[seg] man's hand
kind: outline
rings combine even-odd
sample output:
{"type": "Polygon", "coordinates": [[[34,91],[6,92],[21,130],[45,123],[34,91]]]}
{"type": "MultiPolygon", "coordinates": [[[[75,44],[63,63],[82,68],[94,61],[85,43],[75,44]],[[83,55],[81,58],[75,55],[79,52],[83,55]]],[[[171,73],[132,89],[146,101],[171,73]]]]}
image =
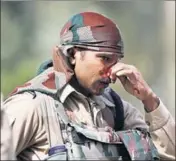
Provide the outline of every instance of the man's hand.
{"type": "Polygon", "coordinates": [[[114,65],[111,69],[111,72],[110,77],[113,83],[114,82],[115,82],[117,78],[120,80],[125,90],[129,93],[133,95],[143,102],[144,105],[146,110],[149,112],[150,111],[152,111],[157,108],[159,104],[159,100],[155,94],[152,90],[144,80],[141,74],[137,69],[136,67],[122,63],[118,62],[118,63],[114,65]]]}

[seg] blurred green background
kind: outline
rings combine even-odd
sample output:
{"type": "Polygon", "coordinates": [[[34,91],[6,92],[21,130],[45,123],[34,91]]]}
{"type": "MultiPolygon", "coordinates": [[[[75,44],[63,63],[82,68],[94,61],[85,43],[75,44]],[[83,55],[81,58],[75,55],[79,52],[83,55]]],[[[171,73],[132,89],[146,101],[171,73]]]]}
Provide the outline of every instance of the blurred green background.
{"type": "MultiPolygon", "coordinates": [[[[21,85],[28,80],[35,76],[37,69],[41,62],[51,57],[52,47],[59,43],[59,32],[65,22],[74,14],[84,11],[95,11],[103,14],[114,20],[120,28],[123,36],[125,47],[125,57],[123,62],[135,65],[141,72],[147,82],[162,100],[175,117],[175,1],[148,1],[86,1],[35,1],[1,1],[1,91],[5,98],[17,85],[21,85]]],[[[143,112],[142,103],[125,91],[119,82],[112,86],[122,97],[124,99],[130,102],[143,112]]]]}

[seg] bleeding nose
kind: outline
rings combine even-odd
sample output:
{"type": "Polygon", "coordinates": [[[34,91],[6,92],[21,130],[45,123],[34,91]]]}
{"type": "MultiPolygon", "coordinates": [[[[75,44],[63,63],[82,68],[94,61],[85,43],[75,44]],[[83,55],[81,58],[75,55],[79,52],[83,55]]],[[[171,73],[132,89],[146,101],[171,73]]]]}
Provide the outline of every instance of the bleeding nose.
{"type": "Polygon", "coordinates": [[[111,73],[111,68],[106,68],[108,69],[105,69],[101,72],[104,79],[105,78],[110,77],[111,73]]]}

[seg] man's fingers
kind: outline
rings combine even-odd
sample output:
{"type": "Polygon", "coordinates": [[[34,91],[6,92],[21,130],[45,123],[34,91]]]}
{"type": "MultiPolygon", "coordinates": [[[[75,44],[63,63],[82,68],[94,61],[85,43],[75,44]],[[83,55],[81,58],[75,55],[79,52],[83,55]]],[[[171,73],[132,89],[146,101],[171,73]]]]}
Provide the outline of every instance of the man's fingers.
{"type": "Polygon", "coordinates": [[[116,75],[117,77],[126,76],[126,79],[127,77],[129,81],[133,84],[135,84],[137,80],[136,81],[136,76],[134,72],[135,71],[133,71],[130,69],[124,69],[126,70],[122,70],[116,73],[116,75]]]}
{"type": "Polygon", "coordinates": [[[129,82],[129,79],[125,76],[122,76],[118,77],[120,81],[124,87],[129,87],[133,90],[131,90],[132,93],[131,94],[139,95],[140,93],[138,89],[133,85],[132,84],[130,80],[129,82]]]}
{"type": "MultiPolygon", "coordinates": [[[[130,80],[130,83],[135,84],[136,84],[138,75],[138,71],[137,70],[133,65],[129,65],[122,63],[118,63],[112,67],[111,70],[110,78],[112,82],[115,82],[118,76],[120,78],[122,76],[126,76],[129,82],[130,80]]],[[[123,82],[126,80],[123,78],[122,77],[121,82],[123,82]]]]}
{"type": "Polygon", "coordinates": [[[118,72],[126,70],[124,71],[127,71],[127,75],[129,72],[129,74],[135,72],[136,70],[136,68],[134,66],[125,64],[123,63],[118,63],[112,67],[111,70],[111,75],[117,75],[118,72]]]}
{"type": "Polygon", "coordinates": [[[126,69],[128,65],[127,65],[123,63],[118,63],[112,67],[111,70],[112,75],[113,74],[121,70],[126,69]]]}
{"type": "Polygon", "coordinates": [[[122,66],[117,69],[112,69],[110,74],[110,78],[112,82],[115,82],[117,78],[117,74],[115,73],[122,71],[120,70],[124,70],[123,66],[122,66]]]}

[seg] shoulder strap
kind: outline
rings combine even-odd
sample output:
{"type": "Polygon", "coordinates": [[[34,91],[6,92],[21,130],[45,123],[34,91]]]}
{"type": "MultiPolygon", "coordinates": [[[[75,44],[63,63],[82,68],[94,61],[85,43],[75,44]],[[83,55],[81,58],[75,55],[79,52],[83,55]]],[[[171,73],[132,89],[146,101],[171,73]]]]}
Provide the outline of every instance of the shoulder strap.
{"type": "Polygon", "coordinates": [[[119,131],[123,129],[124,123],[124,110],[122,101],[120,97],[113,89],[109,88],[107,88],[103,95],[108,99],[114,103],[116,108],[115,109],[115,131],[119,131]]]}

